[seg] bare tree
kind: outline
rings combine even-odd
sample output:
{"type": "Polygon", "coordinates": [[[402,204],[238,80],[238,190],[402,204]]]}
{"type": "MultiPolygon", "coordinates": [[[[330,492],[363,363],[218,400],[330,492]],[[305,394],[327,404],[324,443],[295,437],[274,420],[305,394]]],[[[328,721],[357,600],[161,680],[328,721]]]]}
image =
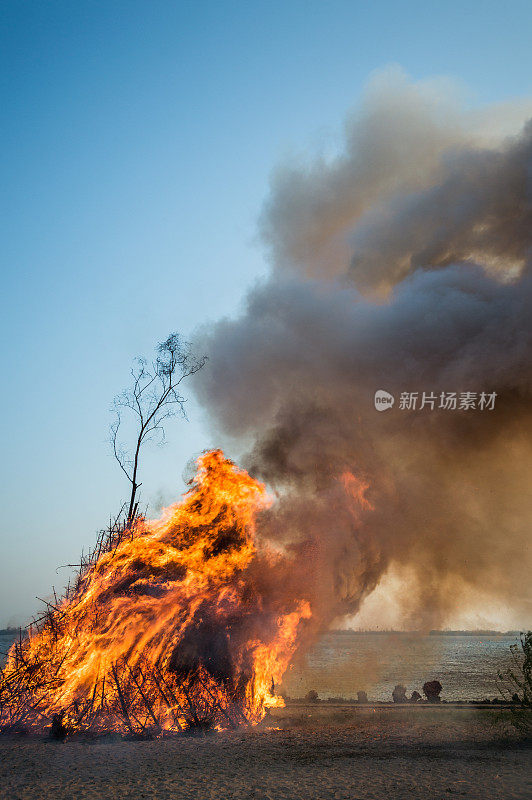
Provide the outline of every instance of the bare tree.
{"type": "Polygon", "coordinates": [[[128,505],[127,524],[129,525],[135,517],[138,509],[137,492],[141,485],[138,481],[140,455],[143,444],[155,437],[162,443],[165,439],[164,421],[179,413],[186,418],[185,399],[179,392],[179,386],[188,377],[200,370],[206,364],[207,356],[196,357],[192,352],[190,345],[182,340],[177,333],[173,333],[157,347],[157,358],[150,365],[144,358],[137,358],[131,372],[133,380],[132,386],[116,397],[114,401],[115,419],[110,429],[110,438],[115,458],[131,485],[131,491],[128,505]],[[132,415],[135,425],[136,437],[133,451],[129,451],[122,446],[118,437],[125,413],[132,415]]]}

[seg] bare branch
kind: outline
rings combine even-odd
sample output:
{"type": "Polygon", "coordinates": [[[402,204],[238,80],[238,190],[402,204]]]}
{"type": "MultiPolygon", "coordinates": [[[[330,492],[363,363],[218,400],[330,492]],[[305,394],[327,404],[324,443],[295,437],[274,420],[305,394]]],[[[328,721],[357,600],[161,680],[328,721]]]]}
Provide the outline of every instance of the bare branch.
{"type": "Polygon", "coordinates": [[[138,504],[136,497],[140,484],[137,479],[142,446],[147,442],[153,440],[155,434],[160,433],[160,445],[166,441],[164,422],[180,413],[186,419],[185,400],[176,389],[185,379],[193,375],[203,367],[207,360],[206,356],[197,357],[191,350],[190,344],[181,340],[178,334],[172,333],[157,348],[157,357],[148,369],[148,362],[142,358],[137,358],[135,367],[131,369],[132,387],[116,397],[114,403],[115,420],[110,427],[110,439],[115,459],[131,485],[127,523],[131,523],[138,504]],[[122,421],[122,411],[130,412],[137,421],[136,439],[131,456],[119,441],[118,436],[122,421]]]}

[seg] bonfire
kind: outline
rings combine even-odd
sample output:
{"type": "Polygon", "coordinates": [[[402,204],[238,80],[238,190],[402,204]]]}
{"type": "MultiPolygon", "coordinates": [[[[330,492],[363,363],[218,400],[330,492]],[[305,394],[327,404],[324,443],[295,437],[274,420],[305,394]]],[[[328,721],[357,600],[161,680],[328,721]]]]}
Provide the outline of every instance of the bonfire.
{"type": "Polygon", "coordinates": [[[5,668],[0,675],[0,724],[4,730],[50,731],[53,735],[118,733],[127,736],[159,736],[188,731],[229,728],[258,722],[270,707],[284,704],[274,691],[297,647],[298,631],[311,612],[306,600],[295,600],[281,613],[272,611],[253,581],[257,558],[274,569],[276,555],[257,539],[256,518],[271,502],[263,486],[216,450],[200,456],[196,476],[182,501],[166,509],[159,520],[136,517],[132,522],[110,526],[63,599],[47,605],[46,613],[11,647],[5,668]]]}

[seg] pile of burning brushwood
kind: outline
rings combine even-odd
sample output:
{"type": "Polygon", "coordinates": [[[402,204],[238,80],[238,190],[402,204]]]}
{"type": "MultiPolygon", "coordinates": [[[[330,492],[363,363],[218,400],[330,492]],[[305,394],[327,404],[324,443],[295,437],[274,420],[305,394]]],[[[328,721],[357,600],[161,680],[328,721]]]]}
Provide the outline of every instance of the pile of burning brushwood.
{"type": "Polygon", "coordinates": [[[215,450],[200,457],[196,478],[182,502],[165,509],[160,519],[151,521],[138,517],[128,524],[115,519],[100,536],[95,550],[83,559],[75,581],[62,599],[47,603],[45,613],[11,647],[5,667],[0,674],[0,724],[4,731],[48,732],[57,739],[73,733],[94,735],[112,732],[131,737],[160,736],[186,731],[201,732],[260,721],[267,707],[284,704],[274,691],[295,649],[298,625],[310,612],[306,602],[294,601],[282,614],[255,588],[250,568],[257,556],[255,537],[255,515],[269,503],[264,487],[215,450]]]}

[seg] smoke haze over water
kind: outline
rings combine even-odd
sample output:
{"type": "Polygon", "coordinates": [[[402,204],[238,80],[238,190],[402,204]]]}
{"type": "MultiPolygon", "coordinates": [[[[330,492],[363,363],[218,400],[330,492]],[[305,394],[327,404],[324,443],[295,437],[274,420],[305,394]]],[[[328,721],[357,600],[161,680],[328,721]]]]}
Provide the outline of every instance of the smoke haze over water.
{"type": "Polygon", "coordinates": [[[259,226],[271,258],[271,276],[250,290],[242,315],[202,331],[197,340],[210,362],[196,377],[195,389],[220,435],[247,452],[243,464],[277,491],[279,500],[263,519],[264,533],[293,552],[294,562],[279,578],[279,589],[309,597],[321,626],[355,614],[372,590],[394,578],[395,623],[410,627],[439,627],[482,606],[489,610],[479,624],[530,625],[530,548],[532,437],[532,276],[529,268],[532,231],[532,125],[526,123],[526,104],[465,113],[443,84],[412,84],[393,70],[373,80],[358,111],[349,118],[342,152],[330,160],[318,159],[306,166],[288,164],[275,173],[259,226]],[[497,392],[494,411],[402,410],[397,405],[400,392],[467,392],[497,392]],[[386,389],[397,398],[393,409],[379,414],[373,404],[377,389],[386,389]]]}

